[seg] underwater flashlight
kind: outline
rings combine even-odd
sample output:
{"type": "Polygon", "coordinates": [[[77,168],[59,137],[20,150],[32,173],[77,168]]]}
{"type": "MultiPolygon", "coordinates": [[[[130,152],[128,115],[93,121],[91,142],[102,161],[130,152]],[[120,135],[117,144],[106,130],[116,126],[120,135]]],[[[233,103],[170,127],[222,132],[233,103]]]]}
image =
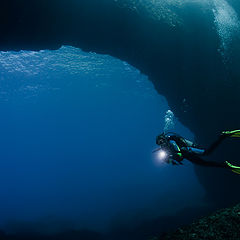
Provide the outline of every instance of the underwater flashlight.
{"type": "Polygon", "coordinates": [[[160,152],[159,150],[158,157],[160,160],[165,160],[167,158],[168,154],[167,155],[166,151],[162,150],[160,152]]]}
{"type": "Polygon", "coordinates": [[[167,162],[169,157],[170,157],[169,152],[164,149],[161,147],[159,148],[154,150],[153,153],[156,153],[155,161],[157,165],[166,163],[167,162]]]}
{"type": "Polygon", "coordinates": [[[164,150],[160,150],[162,151],[159,151],[158,156],[161,160],[162,159],[166,158],[167,154],[164,150]]]}

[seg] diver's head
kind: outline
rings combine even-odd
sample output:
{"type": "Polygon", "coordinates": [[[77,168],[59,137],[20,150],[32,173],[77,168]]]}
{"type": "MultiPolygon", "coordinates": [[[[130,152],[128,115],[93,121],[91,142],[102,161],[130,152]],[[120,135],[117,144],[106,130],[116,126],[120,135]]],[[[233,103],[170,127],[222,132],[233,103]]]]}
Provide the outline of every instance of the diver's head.
{"type": "Polygon", "coordinates": [[[156,144],[161,146],[166,145],[167,145],[168,141],[167,136],[163,133],[161,134],[156,137],[156,144]]]}

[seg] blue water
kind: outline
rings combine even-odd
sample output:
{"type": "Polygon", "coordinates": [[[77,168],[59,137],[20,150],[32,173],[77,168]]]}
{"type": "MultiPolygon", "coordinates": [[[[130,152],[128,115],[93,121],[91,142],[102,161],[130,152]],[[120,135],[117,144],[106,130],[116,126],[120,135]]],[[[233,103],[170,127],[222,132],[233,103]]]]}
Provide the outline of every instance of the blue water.
{"type": "MultiPolygon", "coordinates": [[[[198,182],[191,164],[186,162],[184,166],[157,165],[151,152],[155,147],[155,136],[163,131],[165,113],[169,108],[164,97],[158,94],[147,77],[128,64],[106,55],[98,55],[94,53],[87,53],[72,47],[66,46],[56,51],[48,51],[32,52],[28,51],[0,53],[0,144],[1,148],[0,175],[1,190],[0,195],[0,223],[2,228],[8,228],[14,231],[14,223],[25,223],[28,228],[34,227],[30,223],[54,222],[53,230],[69,222],[72,228],[87,228],[99,230],[107,230],[117,223],[132,225],[142,221],[163,215],[171,215],[187,206],[199,206],[203,203],[204,191],[198,182]]],[[[193,134],[176,120],[175,131],[188,138],[193,139],[193,134]]],[[[49,223],[47,232],[51,227],[49,223]]]]}

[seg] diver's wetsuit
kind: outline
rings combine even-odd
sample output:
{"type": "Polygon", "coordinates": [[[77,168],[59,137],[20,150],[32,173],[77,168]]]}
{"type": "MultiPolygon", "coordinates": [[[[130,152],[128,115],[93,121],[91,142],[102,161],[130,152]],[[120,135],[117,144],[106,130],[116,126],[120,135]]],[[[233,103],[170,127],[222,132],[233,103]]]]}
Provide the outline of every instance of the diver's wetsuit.
{"type": "Polygon", "coordinates": [[[221,143],[226,137],[225,135],[219,135],[218,139],[213,143],[211,144],[209,148],[205,149],[203,149],[193,143],[192,142],[181,137],[176,135],[167,135],[167,138],[169,142],[170,146],[171,149],[176,152],[181,153],[180,155],[175,153],[171,157],[179,163],[185,158],[193,163],[204,166],[214,167],[229,168],[229,166],[224,162],[207,161],[202,159],[200,156],[205,156],[211,154],[221,143]]]}

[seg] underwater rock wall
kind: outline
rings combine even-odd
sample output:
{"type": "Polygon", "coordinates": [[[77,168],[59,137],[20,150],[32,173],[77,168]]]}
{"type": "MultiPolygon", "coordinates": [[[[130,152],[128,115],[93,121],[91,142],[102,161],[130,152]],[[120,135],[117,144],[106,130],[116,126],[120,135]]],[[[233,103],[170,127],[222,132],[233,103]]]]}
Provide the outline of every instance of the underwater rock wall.
{"type": "MultiPolygon", "coordinates": [[[[153,83],[158,92],[166,97],[171,108],[180,121],[194,132],[198,143],[209,144],[221,130],[239,128],[240,104],[240,70],[239,65],[240,59],[239,28],[238,15],[240,8],[239,0],[226,0],[198,1],[188,0],[180,1],[168,0],[164,1],[88,0],[50,1],[46,0],[38,1],[26,0],[22,1],[8,0],[1,4],[1,26],[0,50],[23,50],[57,49],[62,45],[71,45],[85,50],[108,54],[128,62],[146,74],[153,83]]],[[[230,172],[219,170],[196,167],[196,172],[201,182],[205,187],[209,197],[221,205],[240,199],[240,194],[235,192],[235,188],[240,183],[239,176],[235,176],[230,172]],[[228,197],[223,199],[223,194],[228,197]]],[[[240,143],[229,141],[224,145],[228,151],[219,150],[219,154],[214,155],[214,159],[234,161],[240,143]]]]}
{"type": "MultiPolygon", "coordinates": [[[[190,225],[181,227],[175,232],[171,234],[167,234],[167,235],[158,239],[165,240],[175,240],[173,239],[182,240],[204,239],[215,240],[236,239],[240,239],[239,222],[240,224],[240,206],[239,204],[231,208],[222,209],[211,215],[200,219],[196,221],[190,225]]],[[[157,240],[158,238],[153,239],[157,240]]]]}

